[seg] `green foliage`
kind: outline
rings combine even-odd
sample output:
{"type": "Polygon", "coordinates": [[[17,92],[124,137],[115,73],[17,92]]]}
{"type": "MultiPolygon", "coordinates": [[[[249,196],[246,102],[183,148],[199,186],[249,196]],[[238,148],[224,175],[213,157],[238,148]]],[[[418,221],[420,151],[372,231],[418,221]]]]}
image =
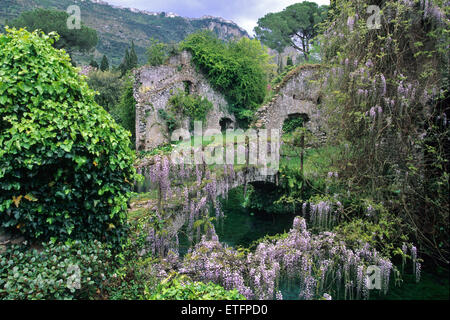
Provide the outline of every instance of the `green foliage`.
{"type": "Polygon", "coordinates": [[[180,123],[175,114],[169,111],[169,112],[164,109],[159,109],[158,112],[159,117],[164,121],[166,125],[170,136],[173,132],[175,130],[179,127],[180,123]]]}
{"type": "Polygon", "coordinates": [[[292,207],[283,203],[276,202],[284,195],[284,189],[276,187],[272,185],[268,184],[269,185],[261,185],[256,188],[249,188],[245,205],[250,210],[257,212],[269,213],[274,214],[286,214],[290,213],[295,212],[292,207]]]}
{"type": "Polygon", "coordinates": [[[128,48],[126,48],[124,56],[121,63],[118,68],[120,71],[122,76],[126,75],[127,73],[133,69],[133,62],[128,48]]]}
{"type": "Polygon", "coordinates": [[[303,1],[302,3],[297,3],[287,7],[283,11],[276,13],[270,13],[258,20],[258,25],[255,29],[256,36],[263,43],[273,49],[281,53],[287,47],[293,47],[303,53],[306,60],[309,60],[311,41],[318,35],[319,31],[318,25],[326,18],[328,6],[319,6],[314,2],[303,1]]]}
{"type": "Polygon", "coordinates": [[[101,60],[100,70],[104,72],[107,71],[109,71],[109,63],[108,59],[106,55],[103,55],[102,62],[101,60]]]}
{"type": "Polygon", "coordinates": [[[68,55],[63,51],[54,49],[52,36],[23,30],[7,29],[7,33],[0,36],[0,224],[8,231],[23,234],[26,238],[53,239],[102,239],[108,241],[119,241],[124,233],[127,214],[127,202],[136,174],[133,166],[134,155],[129,146],[129,134],[118,125],[107,112],[94,101],[94,92],[89,89],[84,77],[78,74],[78,70],[72,67],[68,55]]]}
{"type": "Polygon", "coordinates": [[[186,276],[181,275],[173,275],[165,280],[157,287],[155,292],[148,298],[151,300],[245,300],[245,297],[240,294],[237,290],[226,290],[221,286],[210,282],[206,284],[202,282],[194,282],[186,276]]]}
{"type": "Polygon", "coordinates": [[[449,198],[449,150],[448,145],[449,127],[439,120],[448,117],[448,47],[450,43],[448,31],[449,21],[445,18],[450,9],[443,1],[429,1],[424,8],[423,2],[415,1],[408,2],[384,0],[377,3],[382,10],[381,25],[379,29],[369,29],[366,21],[368,2],[360,0],[354,1],[339,1],[339,10],[333,13],[334,19],[326,23],[325,32],[320,39],[324,61],[329,67],[326,77],[326,97],[323,109],[329,131],[328,135],[330,143],[347,146],[338,162],[341,175],[348,185],[348,190],[362,197],[371,197],[379,202],[383,201],[389,209],[407,222],[423,251],[437,261],[448,264],[450,248],[448,238],[450,205],[449,198]]]}
{"type": "Polygon", "coordinates": [[[132,43],[129,55],[129,67],[131,70],[137,67],[138,67],[138,58],[136,54],[134,41],[132,41],[132,43]]]}
{"type": "Polygon", "coordinates": [[[170,97],[169,102],[171,106],[170,111],[173,114],[181,114],[190,118],[191,122],[191,127],[193,127],[193,121],[206,121],[206,117],[209,111],[213,109],[213,104],[206,98],[202,97],[198,95],[191,95],[185,92],[180,91],[170,97]]]}
{"type": "Polygon", "coordinates": [[[291,56],[289,56],[288,55],[287,60],[286,66],[288,67],[292,67],[294,64],[291,56]]]}
{"type": "Polygon", "coordinates": [[[232,110],[238,119],[245,125],[249,123],[252,117],[254,111],[264,100],[266,94],[267,84],[267,73],[270,68],[269,57],[264,47],[256,40],[250,40],[247,38],[243,38],[237,41],[232,41],[228,43],[224,43],[208,31],[204,31],[188,36],[181,45],[181,49],[186,49],[192,52],[193,60],[197,67],[205,73],[213,87],[224,93],[232,110]]]}
{"type": "Polygon", "coordinates": [[[290,133],[294,131],[298,128],[304,127],[303,126],[305,121],[304,117],[300,116],[296,116],[298,117],[290,117],[284,121],[282,129],[283,133],[290,133]]]}
{"type": "Polygon", "coordinates": [[[90,88],[98,92],[98,93],[95,97],[95,101],[100,105],[105,108],[106,111],[111,112],[119,102],[123,91],[124,85],[124,81],[121,77],[120,72],[111,72],[98,70],[96,71],[91,71],[88,76],[88,84],[90,88]]]}
{"type": "Polygon", "coordinates": [[[11,300],[20,300],[89,299],[94,297],[98,290],[103,290],[105,280],[111,271],[111,252],[105,245],[97,241],[85,242],[76,241],[65,244],[43,243],[42,249],[31,249],[25,246],[12,245],[8,247],[6,251],[0,254],[0,299],[11,300]]]}
{"type": "Polygon", "coordinates": [[[135,136],[136,138],[135,129],[135,115],[136,101],[134,97],[133,87],[134,81],[134,77],[130,75],[124,80],[123,88],[119,92],[121,95],[117,104],[111,110],[111,114],[116,122],[124,128],[131,133],[131,147],[135,145],[135,136]]]}
{"type": "Polygon", "coordinates": [[[133,77],[130,75],[126,77],[122,77],[119,71],[104,71],[91,71],[88,76],[88,83],[90,88],[95,90],[99,93],[95,97],[95,101],[111,114],[115,121],[131,133],[131,145],[134,146],[135,142],[135,108],[136,102],[133,93],[133,77]]]}
{"type": "Polygon", "coordinates": [[[274,78],[272,79],[271,84],[272,87],[275,87],[283,82],[283,80],[289,73],[289,72],[295,68],[294,66],[286,66],[286,67],[283,72],[278,75],[274,78]]]}
{"type": "Polygon", "coordinates": [[[147,50],[147,55],[148,63],[152,66],[157,66],[161,65],[165,63],[169,57],[168,52],[168,45],[164,43],[161,43],[159,40],[152,38],[150,40],[150,45],[147,50]]]}
{"type": "Polygon", "coordinates": [[[401,248],[404,243],[408,242],[407,231],[407,226],[403,223],[401,218],[391,213],[380,203],[376,203],[369,199],[358,199],[356,195],[352,195],[353,198],[347,197],[341,200],[345,207],[345,215],[347,220],[335,227],[333,231],[337,234],[339,238],[352,248],[357,248],[363,243],[367,242],[384,256],[391,258],[395,255],[401,254],[401,248]],[[367,211],[370,206],[371,211],[367,211]]]}
{"type": "Polygon", "coordinates": [[[170,154],[171,151],[172,153],[173,148],[172,144],[164,144],[152,149],[149,151],[140,151],[138,155],[140,157],[138,158],[150,157],[156,155],[170,154]]]}
{"type": "Polygon", "coordinates": [[[59,40],[54,42],[55,48],[59,49],[64,48],[67,52],[76,51],[88,51],[95,47],[98,41],[97,32],[93,29],[82,24],[80,29],[69,29],[67,26],[67,22],[69,18],[69,14],[65,12],[51,9],[36,9],[29,12],[24,12],[16,19],[10,23],[11,27],[22,28],[27,28],[30,32],[38,29],[44,32],[44,33],[57,32],[60,36],[59,40]]]}
{"type": "Polygon", "coordinates": [[[89,66],[94,67],[92,68],[98,69],[99,67],[98,63],[94,60],[91,60],[89,64],[89,66]]]}
{"type": "Polygon", "coordinates": [[[160,281],[157,274],[159,269],[156,265],[158,262],[147,249],[148,243],[146,240],[148,233],[145,228],[148,217],[146,217],[147,211],[142,217],[130,218],[130,230],[128,239],[122,246],[121,251],[114,256],[114,268],[106,282],[102,294],[110,300],[141,300],[146,298],[146,291],[150,289],[154,289],[160,281]]]}

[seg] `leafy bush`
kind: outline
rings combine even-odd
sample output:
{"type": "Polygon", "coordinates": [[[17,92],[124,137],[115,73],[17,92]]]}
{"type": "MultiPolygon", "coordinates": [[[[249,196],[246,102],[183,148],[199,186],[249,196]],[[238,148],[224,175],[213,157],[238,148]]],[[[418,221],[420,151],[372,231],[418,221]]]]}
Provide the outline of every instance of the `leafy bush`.
{"type": "Polygon", "coordinates": [[[299,116],[297,117],[290,117],[284,122],[282,130],[283,130],[283,133],[290,133],[294,131],[295,129],[303,127],[305,121],[303,117],[299,116]]]}
{"type": "Polygon", "coordinates": [[[206,283],[200,282],[194,282],[184,275],[180,276],[171,277],[161,282],[156,289],[156,291],[150,296],[149,300],[245,300],[245,297],[239,293],[236,289],[232,290],[226,290],[221,286],[210,282],[206,283]]]}
{"type": "Polygon", "coordinates": [[[181,113],[186,116],[190,118],[191,123],[191,127],[193,127],[193,121],[205,121],[207,113],[213,108],[213,104],[206,98],[202,97],[198,95],[191,95],[184,92],[178,92],[169,99],[169,102],[171,105],[170,111],[174,114],[181,113]]]}
{"type": "Polygon", "coordinates": [[[115,241],[119,240],[123,234],[127,213],[127,201],[136,174],[133,166],[134,156],[129,147],[129,134],[113,121],[111,116],[94,101],[94,92],[88,88],[85,77],[78,75],[78,70],[72,67],[67,53],[52,48],[53,38],[58,39],[56,34],[48,35],[23,30],[7,29],[7,34],[0,34],[0,223],[7,231],[22,233],[26,238],[90,239],[94,238],[115,241]]]}
{"type": "Polygon", "coordinates": [[[264,100],[266,94],[268,73],[270,69],[269,56],[261,44],[258,40],[251,40],[244,38],[238,41],[232,41],[228,43],[223,42],[210,32],[206,31],[202,31],[188,36],[181,45],[181,48],[192,52],[193,61],[207,76],[214,87],[224,93],[232,110],[240,121],[247,125],[250,120],[253,112],[264,100]]]}
{"type": "Polygon", "coordinates": [[[92,298],[103,287],[103,283],[111,269],[110,261],[111,253],[104,244],[97,241],[87,242],[75,241],[68,244],[60,244],[44,243],[42,250],[29,249],[25,246],[14,245],[7,248],[7,251],[0,255],[0,299],[85,299],[92,298]]]}
{"type": "Polygon", "coordinates": [[[167,44],[163,43],[162,44],[159,40],[152,38],[150,40],[150,45],[147,50],[147,54],[148,62],[151,66],[158,66],[164,64],[167,60],[169,56],[169,47],[167,44]]]}

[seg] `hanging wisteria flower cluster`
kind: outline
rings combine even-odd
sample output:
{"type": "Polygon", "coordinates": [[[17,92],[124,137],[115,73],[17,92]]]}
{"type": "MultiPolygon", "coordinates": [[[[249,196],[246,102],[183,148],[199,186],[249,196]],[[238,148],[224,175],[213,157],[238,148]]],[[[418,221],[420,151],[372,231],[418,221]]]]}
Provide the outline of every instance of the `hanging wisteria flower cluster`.
{"type": "Polygon", "coordinates": [[[302,208],[302,216],[308,219],[308,223],[310,227],[314,228],[321,231],[330,230],[339,222],[339,219],[343,211],[343,207],[340,201],[330,200],[321,200],[316,203],[312,202],[307,202],[303,203],[302,208]]]}
{"type": "Polygon", "coordinates": [[[195,222],[200,220],[206,224],[209,220],[210,210],[214,209],[216,221],[224,217],[223,213],[220,207],[220,203],[217,199],[219,194],[226,194],[235,174],[234,167],[230,165],[224,165],[224,174],[220,176],[221,186],[220,191],[218,187],[217,173],[211,173],[207,165],[187,165],[182,161],[174,164],[169,157],[158,155],[147,161],[138,169],[140,173],[148,177],[151,183],[150,190],[156,190],[157,194],[156,204],[150,209],[155,211],[160,220],[164,220],[169,223],[164,230],[155,231],[154,222],[150,222],[150,230],[147,239],[150,243],[151,251],[164,257],[170,250],[178,251],[178,231],[186,224],[189,241],[200,241],[202,233],[215,234],[213,224],[208,224],[208,228],[202,228],[195,222]]]}
{"type": "Polygon", "coordinates": [[[201,281],[211,281],[221,284],[227,289],[236,289],[249,299],[281,299],[280,285],[283,281],[297,286],[299,297],[303,299],[319,299],[323,297],[338,299],[360,299],[369,297],[369,289],[366,273],[369,266],[376,266],[380,271],[380,289],[385,295],[388,291],[391,274],[394,268],[390,260],[382,257],[376,250],[366,243],[359,248],[350,249],[331,232],[324,232],[317,235],[312,234],[307,230],[305,218],[296,217],[292,228],[288,234],[276,240],[268,240],[260,243],[254,252],[244,256],[236,250],[224,246],[215,239],[208,239],[204,237],[184,259],[180,272],[188,274],[192,277],[201,281]]]}

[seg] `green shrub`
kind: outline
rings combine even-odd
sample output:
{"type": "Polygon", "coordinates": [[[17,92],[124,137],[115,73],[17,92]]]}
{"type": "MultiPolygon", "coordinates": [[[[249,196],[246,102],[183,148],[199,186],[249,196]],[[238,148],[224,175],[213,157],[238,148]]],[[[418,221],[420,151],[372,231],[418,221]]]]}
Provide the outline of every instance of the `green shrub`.
{"type": "Polygon", "coordinates": [[[265,49],[258,40],[250,40],[245,38],[227,43],[223,42],[210,32],[206,31],[202,31],[188,36],[182,44],[180,48],[192,51],[192,59],[196,66],[206,74],[213,87],[223,92],[231,108],[231,110],[244,125],[249,123],[256,108],[263,103],[266,94],[268,73],[271,68],[269,61],[270,58],[265,49]]]}
{"type": "Polygon", "coordinates": [[[290,133],[294,131],[295,131],[295,129],[303,127],[305,121],[303,117],[299,116],[297,117],[290,117],[286,120],[285,121],[282,128],[284,134],[285,133],[290,133]]]}
{"type": "Polygon", "coordinates": [[[147,54],[148,62],[151,66],[158,66],[164,64],[167,60],[169,56],[169,51],[170,47],[167,44],[159,42],[159,40],[152,38],[151,37],[150,42],[151,44],[147,50],[147,54]]]}
{"type": "Polygon", "coordinates": [[[166,279],[157,287],[155,292],[149,296],[149,300],[245,300],[245,297],[240,294],[237,290],[226,290],[219,285],[210,282],[206,284],[201,282],[194,282],[185,276],[174,276],[176,277],[166,279]]]}
{"type": "Polygon", "coordinates": [[[71,65],[69,57],[65,52],[52,48],[53,36],[23,30],[7,29],[7,34],[0,34],[0,226],[11,232],[19,232],[27,238],[51,239],[97,239],[116,241],[123,235],[127,212],[127,202],[136,174],[133,167],[134,155],[129,146],[129,134],[118,125],[107,112],[94,101],[94,92],[89,89],[84,77],[71,65]]]}
{"type": "Polygon", "coordinates": [[[213,108],[213,104],[206,98],[202,97],[198,95],[191,95],[185,92],[180,91],[169,99],[169,102],[171,106],[170,111],[173,114],[182,114],[190,118],[191,126],[193,128],[193,121],[201,121],[205,122],[207,113],[213,108]]]}
{"type": "Polygon", "coordinates": [[[6,251],[0,255],[0,299],[85,299],[92,298],[103,286],[103,282],[112,269],[110,263],[111,253],[104,244],[97,241],[85,242],[75,241],[69,244],[44,244],[41,251],[16,245],[8,247],[6,251]]]}

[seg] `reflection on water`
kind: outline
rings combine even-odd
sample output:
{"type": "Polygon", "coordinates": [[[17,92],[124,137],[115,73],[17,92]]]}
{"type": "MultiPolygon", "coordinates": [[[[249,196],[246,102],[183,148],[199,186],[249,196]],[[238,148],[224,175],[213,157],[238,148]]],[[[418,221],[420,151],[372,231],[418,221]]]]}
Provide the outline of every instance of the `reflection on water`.
{"type": "MultiPolygon", "coordinates": [[[[230,246],[236,247],[238,246],[247,247],[255,241],[267,235],[273,235],[286,232],[292,227],[294,215],[290,214],[275,214],[251,212],[242,205],[243,201],[242,190],[234,189],[229,194],[229,198],[222,201],[222,208],[226,218],[220,223],[216,223],[216,231],[221,242],[230,246]]],[[[399,287],[395,287],[393,277],[391,277],[392,284],[387,295],[380,294],[377,290],[370,291],[370,300],[435,300],[449,300],[449,276],[448,271],[441,269],[423,267],[420,283],[416,283],[412,274],[405,274],[403,277],[403,284],[399,287]]],[[[279,288],[282,293],[285,300],[297,300],[299,295],[299,284],[285,281],[281,281],[279,288]]],[[[184,255],[187,251],[189,247],[189,243],[185,235],[180,234],[180,254],[184,255]]]]}

